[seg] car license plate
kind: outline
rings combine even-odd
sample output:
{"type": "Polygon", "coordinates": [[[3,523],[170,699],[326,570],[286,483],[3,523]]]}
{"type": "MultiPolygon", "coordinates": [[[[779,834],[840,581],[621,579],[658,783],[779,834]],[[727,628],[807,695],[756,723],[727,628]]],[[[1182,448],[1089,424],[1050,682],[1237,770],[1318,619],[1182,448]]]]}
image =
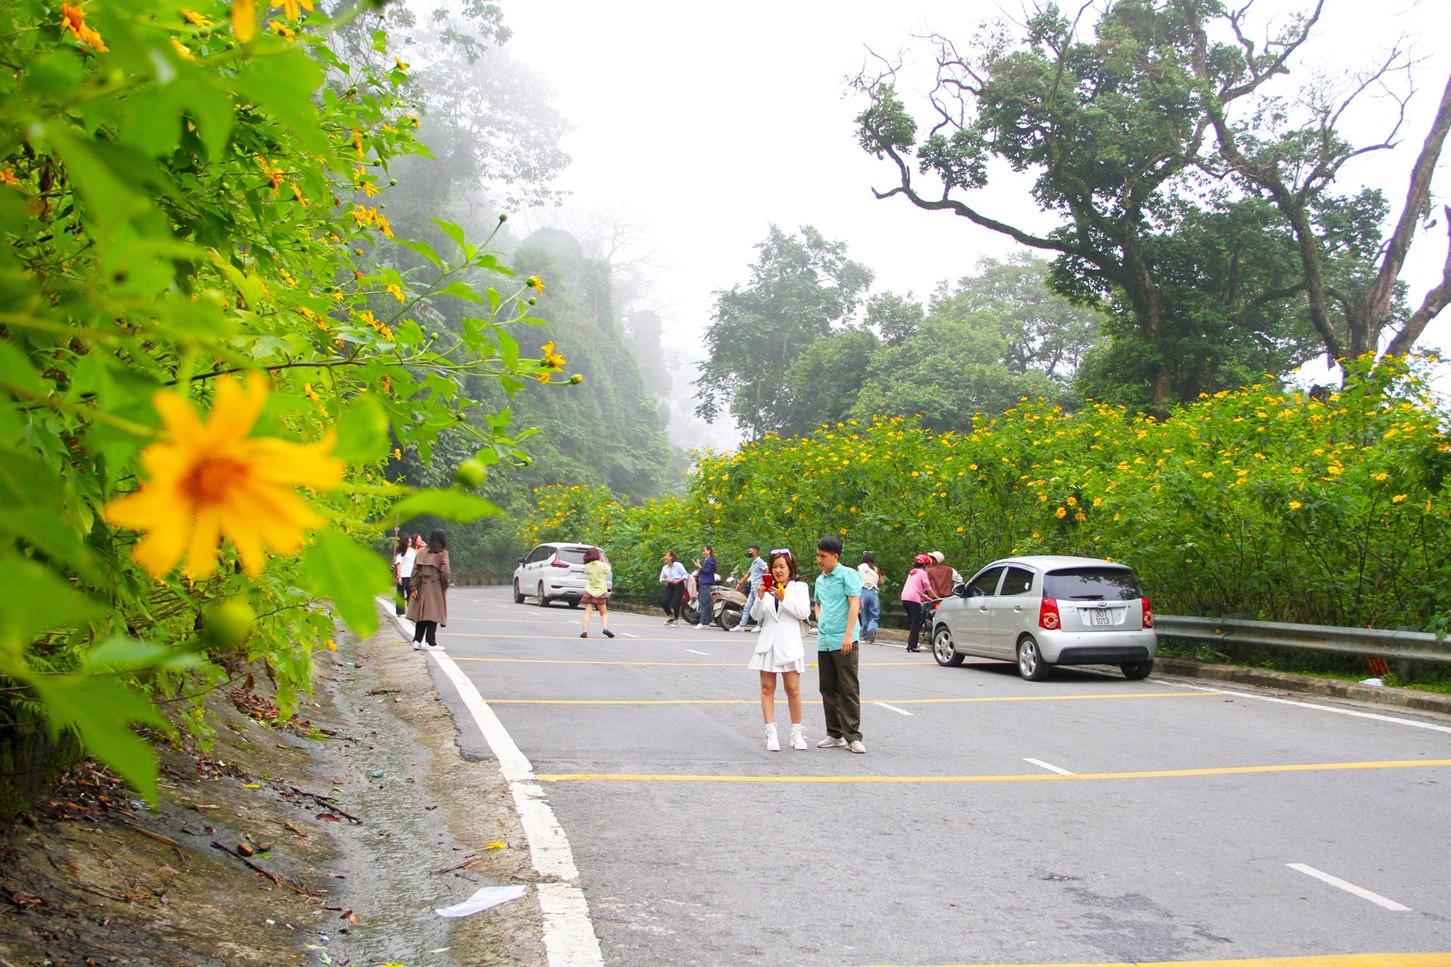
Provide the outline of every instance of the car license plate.
{"type": "Polygon", "coordinates": [[[1092,626],[1108,626],[1113,624],[1113,612],[1109,609],[1102,609],[1090,611],[1091,619],[1092,626]]]}

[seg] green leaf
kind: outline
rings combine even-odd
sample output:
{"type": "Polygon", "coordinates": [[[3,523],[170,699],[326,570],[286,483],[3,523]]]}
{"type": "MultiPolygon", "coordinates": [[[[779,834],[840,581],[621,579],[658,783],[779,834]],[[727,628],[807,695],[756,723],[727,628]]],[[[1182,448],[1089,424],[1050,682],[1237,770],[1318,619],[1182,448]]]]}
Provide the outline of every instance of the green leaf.
{"type": "Polygon", "coordinates": [[[117,636],[108,639],[84,656],[80,670],[92,675],[110,672],[138,672],[162,667],[177,669],[193,667],[203,663],[201,656],[196,653],[152,642],[117,636]]]}
{"type": "Polygon", "coordinates": [[[491,501],[451,488],[418,491],[403,499],[390,511],[390,516],[402,520],[424,515],[433,515],[450,521],[465,522],[501,514],[503,510],[491,501]]]}
{"type": "Polygon", "coordinates": [[[24,606],[0,609],[0,650],[13,661],[18,659],[24,649],[42,632],[63,629],[73,629],[105,614],[106,610],[102,603],[78,593],[64,580],[35,561],[12,554],[0,554],[0,573],[7,574],[7,592],[13,602],[24,602],[24,606]]]}
{"type": "Polygon", "coordinates": [[[25,679],[35,690],[44,705],[45,718],[54,735],[67,728],[74,730],[88,753],[116,772],[154,806],[158,795],[158,760],[150,744],[134,733],[131,727],[135,723],[166,729],[168,724],[142,692],[115,678],[72,675],[26,675],[25,679]]]}
{"type": "Polygon", "coordinates": [[[389,592],[393,585],[388,565],[383,559],[337,530],[325,529],[319,533],[316,541],[307,551],[302,562],[302,570],[310,590],[319,596],[333,601],[341,618],[351,630],[363,637],[370,635],[376,630],[378,620],[374,597],[389,592]]]}
{"type": "Polygon", "coordinates": [[[452,281],[434,294],[441,295],[449,295],[462,300],[473,302],[483,302],[484,298],[471,286],[461,281],[452,281]]]}
{"type": "Polygon", "coordinates": [[[388,429],[388,418],[385,410],[378,400],[370,396],[360,396],[353,399],[344,410],[337,424],[337,441],[333,455],[349,464],[356,465],[379,459],[387,453],[391,444],[388,429]]]}
{"type": "Polygon", "coordinates": [[[461,250],[465,259],[471,259],[475,253],[476,249],[468,243],[464,230],[458,225],[433,216],[430,220],[434,222],[444,234],[456,243],[461,250]]]}
{"type": "Polygon", "coordinates": [[[309,58],[302,49],[292,48],[274,55],[250,60],[237,75],[237,93],[240,98],[253,101],[270,115],[308,151],[322,155],[331,155],[331,146],[318,124],[317,112],[312,97],[314,91],[322,85],[324,78],[322,67],[309,58]]]}

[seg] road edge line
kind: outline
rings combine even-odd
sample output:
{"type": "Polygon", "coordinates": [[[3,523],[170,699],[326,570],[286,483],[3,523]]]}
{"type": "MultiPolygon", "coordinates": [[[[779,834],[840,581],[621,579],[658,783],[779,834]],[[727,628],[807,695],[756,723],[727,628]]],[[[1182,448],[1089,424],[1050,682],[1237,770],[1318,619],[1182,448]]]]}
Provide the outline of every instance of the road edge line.
{"type": "MultiPolygon", "coordinates": [[[[550,967],[603,967],[603,956],[565,831],[557,820],[541,786],[534,779],[532,765],[466,675],[443,649],[428,649],[428,653],[455,688],[463,704],[495,756],[512,797],[529,846],[532,866],[544,880],[535,885],[543,918],[543,941],[550,967]]],[[[403,635],[412,639],[412,622],[394,613],[391,603],[381,596],[376,601],[403,635]]]]}

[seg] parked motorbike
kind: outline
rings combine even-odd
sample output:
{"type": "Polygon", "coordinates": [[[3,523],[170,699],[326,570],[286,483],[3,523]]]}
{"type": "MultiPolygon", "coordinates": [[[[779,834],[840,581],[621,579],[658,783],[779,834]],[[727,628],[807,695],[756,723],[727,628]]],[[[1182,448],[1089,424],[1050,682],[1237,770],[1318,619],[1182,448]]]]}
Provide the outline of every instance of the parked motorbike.
{"type": "MultiPolygon", "coordinates": [[[[712,621],[724,630],[732,631],[743,619],[747,596],[735,590],[735,579],[727,578],[723,582],[711,585],[712,611],[712,621]]],[[[699,612],[695,595],[686,600],[682,613],[687,622],[693,624],[699,623],[699,612]]]]}

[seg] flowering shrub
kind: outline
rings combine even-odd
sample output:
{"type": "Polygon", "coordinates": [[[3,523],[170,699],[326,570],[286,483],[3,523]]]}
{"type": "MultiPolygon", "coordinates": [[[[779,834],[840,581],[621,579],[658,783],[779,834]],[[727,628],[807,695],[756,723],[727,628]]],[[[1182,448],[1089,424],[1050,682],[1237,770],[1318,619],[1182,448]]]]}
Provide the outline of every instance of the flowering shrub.
{"type": "Polygon", "coordinates": [[[851,561],[871,549],[897,589],[914,554],[939,549],[965,574],[996,557],[1019,553],[1073,554],[1121,560],[1135,567],[1162,613],[1209,615],[1244,614],[1267,620],[1379,627],[1424,626],[1451,607],[1451,450],[1446,433],[1448,415],[1429,395],[1415,365],[1402,360],[1351,363],[1347,389],[1322,400],[1263,384],[1204,398],[1162,421],[1094,403],[1073,414],[1031,400],[965,434],[933,434],[901,419],[833,424],[800,438],[767,437],[733,452],[703,454],[688,483],[688,496],[667,506],[621,507],[602,492],[566,488],[543,492],[529,523],[531,534],[568,521],[570,537],[605,545],[616,566],[616,585],[641,590],[651,586],[664,548],[714,543],[725,569],[740,569],[746,544],[790,547],[807,561],[819,536],[839,535],[851,561]]]}
{"type": "MultiPolygon", "coordinates": [[[[466,377],[497,377],[510,394],[530,380],[546,382],[565,365],[552,343],[531,359],[508,327],[526,321],[540,279],[521,280],[452,224],[436,222],[450,250],[396,237],[380,199],[390,159],[424,150],[413,138],[419,121],[401,95],[407,67],[346,64],[323,40],[370,7],[359,3],[332,22],[308,0],[284,0],[270,12],[252,1],[143,4],[19,0],[0,24],[0,305],[0,570],[7,575],[10,606],[0,610],[0,716],[75,731],[86,748],[154,799],[156,759],[131,725],[163,725],[151,698],[190,700],[201,733],[200,696],[224,674],[212,659],[239,652],[268,664],[285,710],[310,680],[311,654],[332,644],[335,617],[316,602],[330,598],[340,616],[362,634],[376,628],[374,595],[392,588],[387,565],[366,547],[378,522],[426,514],[469,520],[497,510],[462,488],[412,493],[383,479],[386,460],[413,446],[426,453],[444,429],[464,425],[466,377]],[[479,313],[451,327],[428,304],[449,299],[479,313]]],[[[478,421],[474,479],[498,465],[522,460],[505,413],[478,421]]]]}

